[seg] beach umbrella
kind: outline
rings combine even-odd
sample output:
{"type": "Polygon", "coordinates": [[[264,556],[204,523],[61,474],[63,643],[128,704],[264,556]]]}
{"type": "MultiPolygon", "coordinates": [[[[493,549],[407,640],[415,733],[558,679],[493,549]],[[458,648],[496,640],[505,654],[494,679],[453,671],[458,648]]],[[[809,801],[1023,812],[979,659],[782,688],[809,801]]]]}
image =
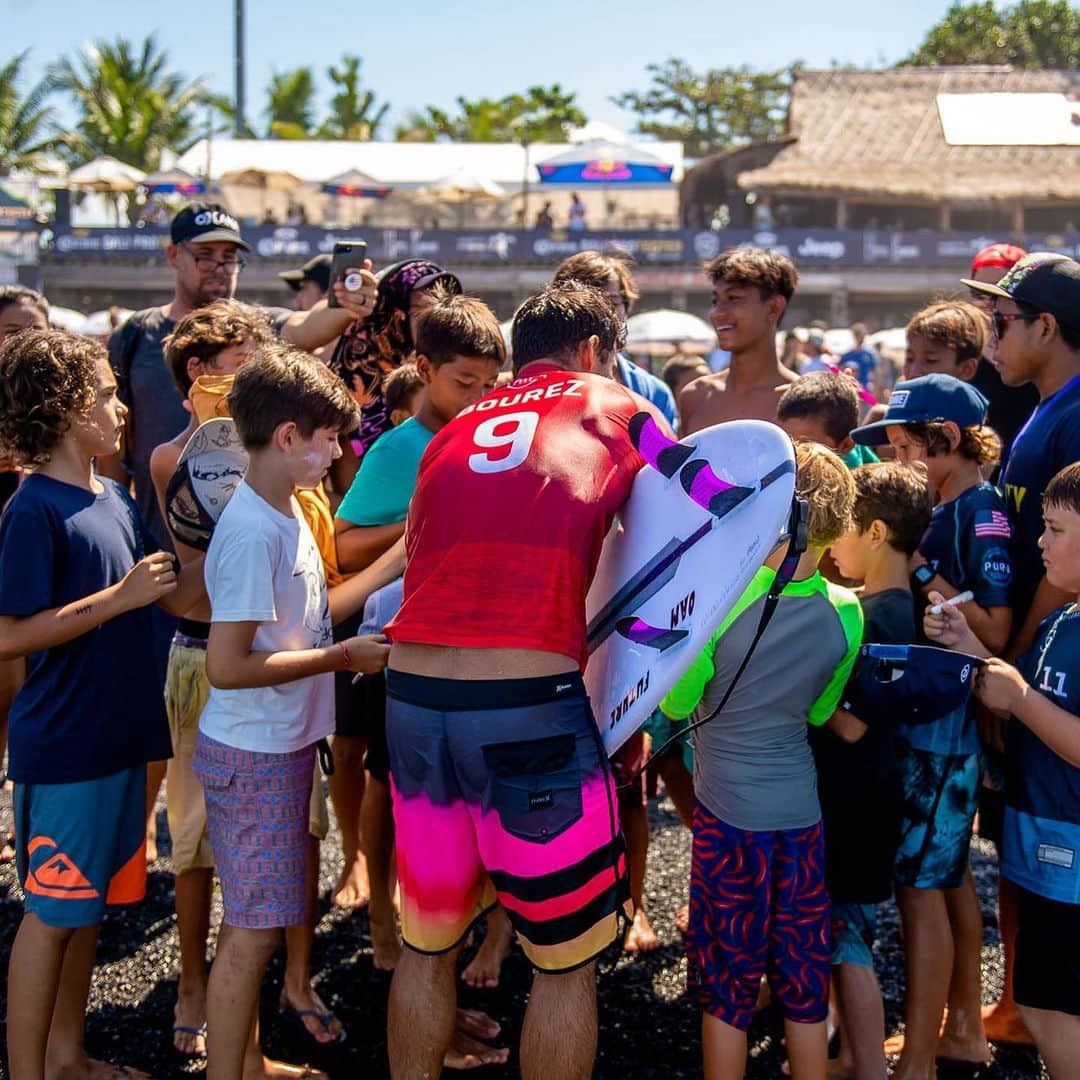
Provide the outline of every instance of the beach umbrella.
{"type": "Polygon", "coordinates": [[[265,170],[257,168],[247,168],[226,172],[219,177],[219,184],[251,188],[266,192],[291,192],[302,186],[304,181],[290,172],[283,170],[265,170]]]}
{"type": "Polygon", "coordinates": [[[596,186],[670,183],[673,167],[658,157],[635,146],[603,140],[594,140],[581,144],[538,163],[537,168],[541,184],[561,184],[579,186],[598,185],[596,186]]]}
{"type": "Polygon", "coordinates": [[[145,178],[146,173],[109,156],[102,156],[71,171],[66,179],[66,186],[83,190],[107,194],[118,194],[132,192],[145,178]]]}
{"type": "Polygon", "coordinates": [[[175,168],[167,170],[150,173],[143,180],[140,185],[150,194],[176,194],[184,196],[193,196],[205,194],[207,190],[206,183],[201,179],[181,169],[175,168]]]}
{"type": "Polygon", "coordinates": [[[393,191],[392,187],[380,184],[368,175],[356,169],[350,169],[328,180],[322,186],[322,192],[335,197],[383,199],[393,191]]]}
{"type": "Polygon", "coordinates": [[[716,343],[715,330],[708,322],[689,313],[670,309],[658,309],[632,315],[627,322],[627,348],[648,351],[648,347],[658,345],[681,347],[693,349],[712,349],[716,343]]]}
{"type": "Polygon", "coordinates": [[[463,167],[454,172],[440,178],[425,186],[423,193],[439,202],[458,205],[459,211],[459,225],[464,224],[466,206],[481,202],[498,200],[505,196],[505,190],[498,184],[488,178],[470,172],[463,167]]]}

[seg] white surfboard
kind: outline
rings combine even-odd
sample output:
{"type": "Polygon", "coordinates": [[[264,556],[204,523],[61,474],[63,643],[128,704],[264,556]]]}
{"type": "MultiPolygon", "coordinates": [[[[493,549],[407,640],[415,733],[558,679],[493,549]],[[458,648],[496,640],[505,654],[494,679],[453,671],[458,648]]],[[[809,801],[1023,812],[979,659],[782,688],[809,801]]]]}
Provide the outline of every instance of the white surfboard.
{"type": "Polygon", "coordinates": [[[641,726],[707,642],[779,540],[788,523],[795,482],[794,450],[789,437],[775,424],[754,420],[734,421],[707,428],[675,443],[665,437],[645,412],[631,422],[631,435],[650,465],[637,474],[630,497],[606,541],[587,601],[590,656],[584,678],[607,753],[612,754],[641,726]]]}

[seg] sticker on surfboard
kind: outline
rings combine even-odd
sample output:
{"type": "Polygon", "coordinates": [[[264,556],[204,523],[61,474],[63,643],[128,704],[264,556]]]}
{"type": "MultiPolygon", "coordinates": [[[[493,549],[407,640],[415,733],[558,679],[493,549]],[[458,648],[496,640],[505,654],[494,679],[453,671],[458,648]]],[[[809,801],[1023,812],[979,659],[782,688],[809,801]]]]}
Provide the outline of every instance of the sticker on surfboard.
{"type": "Polygon", "coordinates": [[[587,600],[589,659],[584,677],[607,753],[612,754],[641,726],[711,637],[765,558],[775,548],[788,521],[795,483],[794,449],[790,440],[777,425],[757,420],[734,421],[710,427],[676,442],[665,436],[648,413],[639,413],[630,421],[629,435],[649,465],[637,475],[629,498],[607,538],[587,600]]]}

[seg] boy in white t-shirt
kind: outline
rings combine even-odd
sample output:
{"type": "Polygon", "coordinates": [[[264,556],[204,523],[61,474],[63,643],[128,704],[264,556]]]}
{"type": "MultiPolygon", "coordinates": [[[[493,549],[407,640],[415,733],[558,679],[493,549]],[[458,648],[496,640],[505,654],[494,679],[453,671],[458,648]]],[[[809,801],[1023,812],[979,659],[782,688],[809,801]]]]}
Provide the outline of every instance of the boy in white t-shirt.
{"type": "Polygon", "coordinates": [[[281,346],[265,346],[240,371],[228,396],[229,408],[250,457],[248,471],[217,523],[206,559],[206,581],[212,612],[206,667],[212,691],[200,719],[193,766],[204,787],[209,836],[222,887],[224,920],[208,987],[208,1074],[233,1080],[263,1068],[255,1037],[260,978],[285,926],[302,924],[306,917],[305,869],[308,852],[308,811],[317,742],[334,732],[333,671],[373,672],[383,669],[389,649],[381,636],[356,637],[334,644],[330,626],[358,610],[370,592],[402,572],[401,551],[393,550],[366,571],[328,593],[319,549],[293,495],[296,488],[315,488],[339,453],[338,436],[356,427],[356,407],[344,386],[324,365],[304,353],[281,346]]]}

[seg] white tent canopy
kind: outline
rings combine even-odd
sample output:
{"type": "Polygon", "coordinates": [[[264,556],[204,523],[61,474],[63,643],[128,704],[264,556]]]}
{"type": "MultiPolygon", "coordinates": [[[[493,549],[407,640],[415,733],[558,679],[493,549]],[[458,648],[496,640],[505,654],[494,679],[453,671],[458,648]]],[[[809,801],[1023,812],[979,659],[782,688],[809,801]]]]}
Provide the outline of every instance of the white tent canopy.
{"type": "Polygon", "coordinates": [[[659,309],[635,314],[627,320],[627,345],[631,348],[641,345],[662,343],[707,349],[716,346],[716,332],[708,322],[690,313],[668,309],[659,309]]]}

